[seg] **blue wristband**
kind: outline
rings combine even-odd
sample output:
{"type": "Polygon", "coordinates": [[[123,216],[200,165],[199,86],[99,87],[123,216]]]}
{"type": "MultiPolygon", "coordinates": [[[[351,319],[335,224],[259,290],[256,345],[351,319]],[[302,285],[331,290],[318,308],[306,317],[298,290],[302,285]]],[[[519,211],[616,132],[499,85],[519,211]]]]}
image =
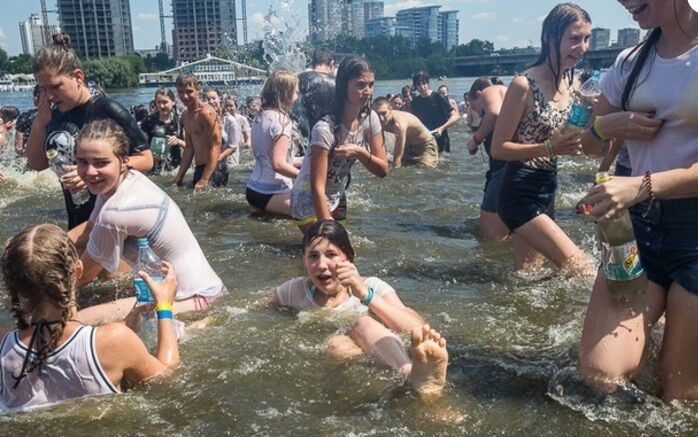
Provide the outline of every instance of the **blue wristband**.
{"type": "Polygon", "coordinates": [[[170,310],[158,310],[160,311],[156,311],[157,318],[158,320],[167,319],[173,319],[173,312],[170,310]]]}
{"type": "Polygon", "coordinates": [[[368,294],[366,298],[366,299],[360,301],[361,303],[362,304],[367,306],[371,304],[373,299],[375,295],[375,292],[373,288],[369,286],[368,289],[368,294]]]}

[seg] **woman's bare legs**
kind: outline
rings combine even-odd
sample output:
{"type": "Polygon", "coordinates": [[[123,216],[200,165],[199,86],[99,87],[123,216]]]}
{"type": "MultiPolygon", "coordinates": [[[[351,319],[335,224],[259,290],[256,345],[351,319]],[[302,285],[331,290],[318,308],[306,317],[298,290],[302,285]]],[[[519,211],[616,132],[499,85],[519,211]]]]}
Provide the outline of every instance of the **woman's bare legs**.
{"type": "Polygon", "coordinates": [[[669,288],[666,301],[666,324],[662,349],[662,369],[661,376],[663,391],[663,398],[668,401],[675,399],[692,400],[698,400],[698,328],[698,295],[689,292],[675,281],[669,288]]]}

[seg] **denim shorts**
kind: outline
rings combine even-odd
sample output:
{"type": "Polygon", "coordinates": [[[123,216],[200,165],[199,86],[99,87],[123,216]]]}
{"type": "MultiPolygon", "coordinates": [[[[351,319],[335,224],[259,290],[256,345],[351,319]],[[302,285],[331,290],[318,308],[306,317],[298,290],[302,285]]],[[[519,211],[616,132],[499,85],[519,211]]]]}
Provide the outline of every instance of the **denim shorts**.
{"type": "Polygon", "coordinates": [[[492,213],[497,213],[497,197],[501,180],[504,173],[504,167],[502,167],[493,171],[487,171],[486,180],[483,197],[480,210],[492,213]]]}
{"type": "Polygon", "coordinates": [[[529,167],[518,161],[509,161],[505,166],[497,197],[497,213],[508,228],[513,231],[541,214],[546,214],[554,219],[555,213],[554,206],[557,183],[557,171],[529,167]]]}
{"type": "Polygon", "coordinates": [[[630,211],[641,260],[649,280],[666,289],[675,281],[689,292],[698,295],[698,198],[655,200],[650,207],[648,201],[632,206],[630,211]]]}

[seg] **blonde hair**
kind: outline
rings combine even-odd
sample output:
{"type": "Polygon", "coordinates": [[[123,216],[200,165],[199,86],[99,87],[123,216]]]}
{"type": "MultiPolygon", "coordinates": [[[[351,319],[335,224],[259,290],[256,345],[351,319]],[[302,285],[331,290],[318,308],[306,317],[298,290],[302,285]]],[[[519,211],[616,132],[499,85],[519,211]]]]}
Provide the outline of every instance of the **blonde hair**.
{"type": "Polygon", "coordinates": [[[2,269],[4,280],[9,296],[9,311],[16,321],[17,329],[24,330],[34,325],[34,332],[28,348],[36,348],[36,355],[27,352],[20,375],[14,376],[16,380],[15,388],[24,377],[43,364],[50,353],[56,349],[58,342],[71,315],[73,304],[73,292],[76,282],[76,262],[79,258],[76,249],[65,231],[53,224],[41,224],[25,228],[7,242],[2,258],[2,269]],[[62,310],[61,320],[32,320],[32,312],[45,300],[62,310]]]}
{"type": "Polygon", "coordinates": [[[294,94],[298,84],[298,79],[296,75],[286,71],[281,70],[272,72],[266,81],[261,92],[262,109],[275,109],[285,113],[289,110],[292,103],[294,94]]]}
{"type": "Polygon", "coordinates": [[[71,47],[69,34],[65,33],[57,33],[52,36],[52,42],[39,50],[34,57],[32,65],[32,71],[35,75],[46,70],[57,75],[62,74],[71,75],[75,69],[84,70],[77,54],[71,47]]]}

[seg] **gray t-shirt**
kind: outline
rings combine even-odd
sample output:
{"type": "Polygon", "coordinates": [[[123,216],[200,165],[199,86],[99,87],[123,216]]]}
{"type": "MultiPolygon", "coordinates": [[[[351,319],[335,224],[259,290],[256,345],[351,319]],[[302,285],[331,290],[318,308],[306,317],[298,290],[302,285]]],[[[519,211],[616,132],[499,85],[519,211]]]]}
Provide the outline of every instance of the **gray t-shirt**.
{"type": "MultiPolygon", "coordinates": [[[[335,154],[333,149],[338,145],[347,144],[358,144],[368,150],[371,138],[383,131],[378,116],[374,111],[370,111],[370,115],[364,118],[355,132],[349,132],[342,124],[336,133],[336,125],[332,117],[327,116],[317,122],[312,129],[310,142],[312,155],[312,148],[319,147],[329,151],[329,159],[325,189],[325,193],[330,211],[336,208],[345,192],[347,178],[356,159],[346,159],[335,154]]],[[[300,172],[294,184],[291,197],[291,214],[294,219],[299,220],[306,219],[316,215],[312,201],[312,191],[310,183],[310,158],[306,158],[303,162],[300,172]]]]}

